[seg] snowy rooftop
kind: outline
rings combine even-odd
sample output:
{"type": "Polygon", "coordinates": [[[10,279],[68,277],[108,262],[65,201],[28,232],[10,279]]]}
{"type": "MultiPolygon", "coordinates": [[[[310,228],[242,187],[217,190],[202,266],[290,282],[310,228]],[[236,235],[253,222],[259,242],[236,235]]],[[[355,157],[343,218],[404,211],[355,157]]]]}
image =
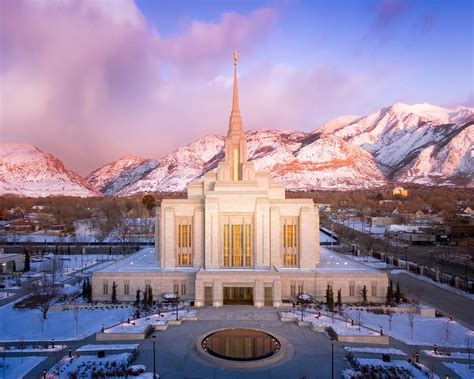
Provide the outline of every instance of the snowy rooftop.
{"type": "Polygon", "coordinates": [[[160,262],[155,258],[154,253],[154,248],[144,248],[136,253],[119,260],[116,262],[102,269],[96,272],[152,272],[160,270],[160,262]]]}
{"type": "Polygon", "coordinates": [[[378,271],[370,267],[354,260],[347,256],[340,254],[334,252],[326,248],[321,247],[320,254],[320,262],[316,266],[316,271],[321,273],[328,272],[373,272],[378,271]]]}
{"type": "MultiPolygon", "coordinates": [[[[278,272],[287,272],[291,271],[298,272],[319,272],[323,273],[334,272],[375,272],[377,270],[354,260],[347,256],[336,253],[326,248],[321,247],[320,262],[316,264],[315,269],[278,268],[278,272]]],[[[120,260],[98,271],[99,272],[147,272],[168,271],[160,268],[160,262],[154,257],[154,248],[145,248],[136,253],[120,260]]],[[[260,272],[270,271],[268,269],[238,268],[232,269],[217,269],[205,270],[209,272],[216,271],[260,272]]],[[[201,268],[190,267],[188,268],[180,268],[169,270],[170,271],[197,271],[201,268]]]]}

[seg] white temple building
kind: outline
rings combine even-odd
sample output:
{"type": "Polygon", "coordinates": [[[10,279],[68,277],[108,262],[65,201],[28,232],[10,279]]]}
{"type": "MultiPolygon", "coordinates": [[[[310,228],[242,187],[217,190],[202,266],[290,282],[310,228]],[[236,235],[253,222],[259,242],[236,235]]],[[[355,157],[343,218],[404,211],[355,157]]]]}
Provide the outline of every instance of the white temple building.
{"type": "Polygon", "coordinates": [[[113,282],[117,285],[117,298],[122,301],[135,301],[136,290],[151,286],[156,297],[169,290],[194,301],[195,306],[235,304],[253,304],[258,307],[266,305],[278,307],[292,295],[302,292],[310,293],[316,300],[323,300],[328,285],[332,286],[335,294],[341,288],[343,302],[357,302],[361,300],[360,290],[366,285],[369,301],[384,302],[388,280],[386,274],[319,247],[319,211],[312,199],[286,199],[284,185],[275,182],[266,174],[256,172],[253,162],[247,160],[247,145],[239,105],[237,71],[237,54],[234,52],[234,76],[232,109],[225,144],[225,160],[219,163],[216,172],[207,172],[201,180],[187,186],[187,199],[164,199],[156,212],[155,251],[145,249],[93,274],[93,299],[98,300],[110,300],[113,282]]]}

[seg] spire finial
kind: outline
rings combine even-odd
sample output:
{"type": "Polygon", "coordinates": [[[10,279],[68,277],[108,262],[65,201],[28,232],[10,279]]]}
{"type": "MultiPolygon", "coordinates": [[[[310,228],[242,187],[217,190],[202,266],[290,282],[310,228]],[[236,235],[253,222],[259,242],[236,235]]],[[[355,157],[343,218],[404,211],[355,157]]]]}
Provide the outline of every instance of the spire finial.
{"type": "Polygon", "coordinates": [[[238,51],[236,50],[234,50],[233,55],[234,65],[237,65],[238,57],[238,51]]]}

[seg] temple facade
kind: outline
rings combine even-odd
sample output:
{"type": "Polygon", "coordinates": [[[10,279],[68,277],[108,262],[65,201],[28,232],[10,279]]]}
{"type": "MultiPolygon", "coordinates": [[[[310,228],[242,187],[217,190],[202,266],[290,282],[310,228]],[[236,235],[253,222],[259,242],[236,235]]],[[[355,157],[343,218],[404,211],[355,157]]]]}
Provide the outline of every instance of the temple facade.
{"type": "Polygon", "coordinates": [[[326,250],[322,262],[319,240],[319,212],[312,199],[286,199],[284,185],[274,182],[267,174],[256,172],[253,162],[248,161],[246,139],[239,104],[237,70],[237,54],[234,52],[234,75],[232,108],[225,143],[225,159],[219,163],[216,171],[206,173],[202,179],[187,185],[187,199],[164,199],[156,212],[155,252],[144,251],[93,274],[93,297],[98,300],[110,299],[111,286],[116,283],[118,300],[134,301],[136,290],[151,286],[155,295],[168,291],[173,291],[194,301],[195,306],[234,304],[253,304],[257,306],[269,305],[279,307],[283,301],[300,292],[308,292],[321,301],[329,284],[335,291],[342,289],[344,301],[353,302],[360,301],[359,291],[365,284],[371,301],[383,301],[387,284],[386,274],[354,262],[347,263],[344,258],[326,250]]]}

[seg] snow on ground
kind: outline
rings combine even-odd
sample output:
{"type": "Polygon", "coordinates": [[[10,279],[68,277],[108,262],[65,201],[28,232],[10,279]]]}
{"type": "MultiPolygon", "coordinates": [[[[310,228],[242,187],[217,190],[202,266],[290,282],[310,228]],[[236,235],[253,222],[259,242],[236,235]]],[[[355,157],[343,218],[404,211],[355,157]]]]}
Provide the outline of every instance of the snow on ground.
{"type": "Polygon", "coordinates": [[[460,359],[465,360],[472,359],[474,362],[474,354],[472,353],[470,354],[461,352],[457,352],[439,351],[435,354],[436,353],[432,350],[421,350],[421,353],[436,358],[443,358],[460,359]]]}
{"type": "Polygon", "coordinates": [[[23,340],[28,341],[38,341],[43,340],[48,341],[53,338],[57,340],[72,340],[81,339],[98,331],[102,328],[102,325],[111,325],[126,319],[132,314],[132,308],[126,307],[122,308],[98,309],[77,309],[78,319],[76,335],[75,311],[70,310],[64,311],[60,311],[50,310],[47,315],[47,319],[43,321],[40,311],[36,309],[15,309],[11,303],[0,308],[0,342],[6,342],[23,340]]]}
{"type": "Polygon", "coordinates": [[[94,254],[76,254],[72,255],[58,254],[53,254],[45,254],[40,261],[31,261],[31,269],[35,271],[43,271],[48,269],[53,265],[52,260],[54,257],[58,263],[59,262],[58,270],[65,274],[69,274],[84,268],[89,267],[98,263],[106,261],[111,262],[118,260],[124,257],[124,255],[94,254]]]}
{"type": "Polygon", "coordinates": [[[11,292],[0,292],[0,300],[3,300],[15,295],[15,293],[11,292]]]}
{"type": "Polygon", "coordinates": [[[438,346],[451,347],[465,347],[466,340],[468,336],[472,337],[473,332],[455,321],[449,321],[449,318],[427,317],[423,317],[417,314],[413,314],[413,339],[411,336],[411,328],[409,322],[409,314],[402,314],[398,313],[393,315],[390,328],[389,316],[385,314],[375,314],[370,312],[354,310],[349,311],[354,320],[358,320],[360,312],[362,324],[376,329],[383,328],[384,333],[409,345],[432,345],[437,344],[438,346]],[[448,333],[445,332],[448,327],[448,333]]]}
{"type": "Polygon", "coordinates": [[[118,353],[120,354],[108,355],[102,358],[98,358],[97,355],[88,355],[74,356],[71,358],[65,357],[50,369],[46,377],[48,379],[69,379],[71,373],[77,373],[79,378],[90,378],[93,371],[95,371],[98,376],[99,372],[106,373],[128,367],[132,357],[132,353],[118,353]]]}
{"type": "Polygon", "coordinates": [[[0,369],[0,375],[5,378],[22,378],[35,367],[46,359],[48,358],[44,356],[30,356],[28,357],[10,357],[2,358],[0,361],[2,364],[5,363],[5,367],[0,369]]]}
{"type": "Polygon", "coordinates": [[[473,379],[474,377],[474,364],[473,366],[472,364],[470,369],[469,364],[465,363],[449,362],[443,362],[443,364],[454,372],[462,379],[473,379]]]}
{"type": "Polygon", "coordinates": [[[337,242],[334,238],[322,231],[319,232],[320,239],[320,243],[332,243],[336,244],[337,242]]]}
{"type": "Polygon", "coordinates": [[[55,344],[54,349],[49,343],[47,346],[43,345],[39,345],[35,346],[31,345],[26,345],[22,348],[18,346],[11,346],[3,347],[5,348],[0,347],[0,352],[11,353],[30,353],[57,352],[62,350],[66,348],[66,345],[61,345],[55,344]]]}
{"type": "MultiPolygon", "coordinates": [[[[319,318],[317,313],[311,313],[305,310],[303,320],[307,322],[310,322],[314,325],[321,328],[331,327],[338,335],[351,335],[366,336],[379,335],[379,333],[363,327],[359,327],[357,324],[351,325],[350,319],[347,322],[333,317],[322,314],[319,318]]],[[[281,312],[280,313],[282,317],[290,317],[296,320],[301,320],[301,312],[297,311],[281,312]]]]}
{"type": "Polygon", "coordinates": [[[369,227],[366,223],[359,221],[361,220],[357,221],[350,220],[347,222],[332,220],[334,222],[341,224],[345,226],[359,231],[364,233],[371,234],[378,234],[382,235],[384,234],[386,229],[385,226],[369,227]]]}
{"type": "MultiPolygon", "coordinates": [[[[421,364],[418,364],[418,367],[406,361],[399,360],[395,360],[390,362],[385,362],[379,359],[355,358],[361,366],[375,366],[382,367],[387,369],[391,368],[394,369],[403,370],[410,375],[414,379],[427,379],[425,378],[439,379],[439,376],[435,374],[421,364]]],[[[344,370],[343,375],[346,378],[350,378],[351,376],[346,374],[351,373],[352,370],[344,370]]],[[[399,371],[396,376],[391,377],[401,377],[401,372],[399,371]]]]}
{"type": "Polygon", "coordinates": [[[77,349],[76,348],[76,352],[93,352],[101,350],[107,351],[116,350],[132,350],[137,349],[141,345],[137,344],[87,344],[89,345],[84,345],[77,349]]]}
{"type": "Polygon", "coordinates": [[[408,355],[404,352],[398,349],[392,348],[383,348],[363,347],[359,347],[345,346],[344,349],[345,351],[355,353],[360,353],[381,354],[386,354],[402,356],[408,355]]]}
{"type": "MultiPolygon", "coordinates": [[[[159,314],[157,313],[128,322],[124,322],[120,324],[105,330],[105,333],[143,333],[147,329],[149,325],[165,325],[168,321],[176,319],[176,312],[168,312],[164,313],[162,312],[159,314]]],[[[178,319],[185,317],[196,316],[196,310],[179,310],[178,315],[178,319]]]]}

